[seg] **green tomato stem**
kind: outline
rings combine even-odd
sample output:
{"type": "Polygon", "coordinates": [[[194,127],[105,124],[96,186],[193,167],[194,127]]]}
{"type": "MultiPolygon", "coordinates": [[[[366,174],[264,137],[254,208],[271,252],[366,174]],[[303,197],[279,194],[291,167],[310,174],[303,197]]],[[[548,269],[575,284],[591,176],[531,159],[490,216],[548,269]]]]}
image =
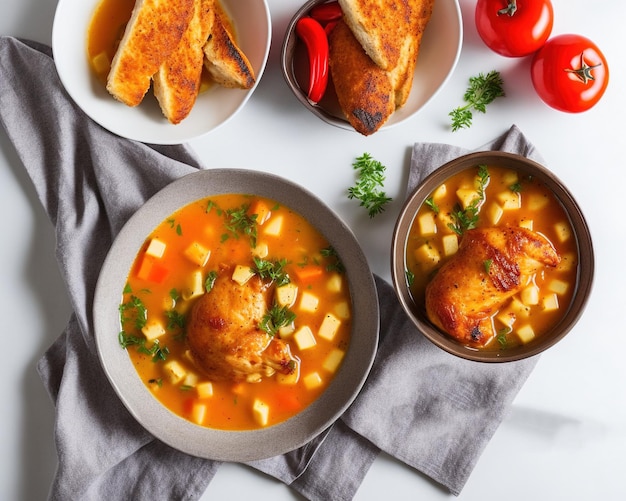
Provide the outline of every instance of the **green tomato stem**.
{"type": "Polygon", "coordinates": [[[511,17],[516,13],[517,9],[517,7],[516,0],[509,0],[507,7],[506,7],[502,9],[498,10],[497,14],[500,15],[507,15],[511,17]]]}

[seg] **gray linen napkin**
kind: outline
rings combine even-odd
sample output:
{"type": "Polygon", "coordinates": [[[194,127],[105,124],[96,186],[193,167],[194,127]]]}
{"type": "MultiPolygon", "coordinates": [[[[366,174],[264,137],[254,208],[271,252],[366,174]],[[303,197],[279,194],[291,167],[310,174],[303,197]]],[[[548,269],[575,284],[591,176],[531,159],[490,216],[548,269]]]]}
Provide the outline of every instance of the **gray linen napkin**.
{"type": "MultiPolygon", "coordinates": [[[[49,48],[35,43],[0,37],[0,120],[29,174],[57,233],[57,260],[68,289],[74,312],[66,329],[40,361],[37,369],[56,406],[55,435],[59,464],[49,499],[198,499],[216,472],[220,463],[185,455],[156,440],[134,421],[110,387],[101,368],[94,347],[91,307],[97,275],[112,241],[127,219],[146,199],[174,179],[203,166],[185,146],[153,146],[122,139],[101,128],[82,113],[69,98],[57,78],[49,48]]],[[[376,276],[381,312],[381,343],[374,369],[363,391],[344,417],[306,446],[281,456],[248,464],[275,477],[312,500],[351,500],[380,449],[415,467],[458,494],[506,410],[535,363],[533,359],[496,368],[459,360],[437,349],[414,329],[403,312],[390,285],[376,276]]],[[[466,151],[446,145],[415,144],[409,182],[409,191],[428,173],[447,160],[466,151]]],[[[483,149],[502,149],[538,157],[516,127],[483,149]]]]}

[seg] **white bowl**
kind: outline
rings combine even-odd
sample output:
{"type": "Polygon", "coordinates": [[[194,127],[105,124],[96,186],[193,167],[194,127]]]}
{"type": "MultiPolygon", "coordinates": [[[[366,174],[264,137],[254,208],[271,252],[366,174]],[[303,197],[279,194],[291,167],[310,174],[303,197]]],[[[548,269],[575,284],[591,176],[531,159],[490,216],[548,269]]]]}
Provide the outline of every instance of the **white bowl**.
{"type": "Polygon", "coordinates": [[[374,280],[365,256],[350,229],[321,201],[302,187],[277,176],[246,169],[210,169],[190,174],[173,182],[155,195],[130,218],[113,243],[101,270],[95,293],[93,310],[96,342],[101,362],[110,381],[121,400],[138,422],[157,438],[175,448],[192,455],[216,460],[233,461],[251,461],[285,453],[303,445],[327,428],[344,412],[360,391],[370,370],[377,350],[379,327],[379,308],[374,280]],[[223,431],[196,425],[172,413],[158,401],[140,379],[126,350],[122,349],[118,340],[120,298],[135,256],[150,232],[167,217],[180,208],[196,200],[227,193],[254,194],[270,198],[297,211],[316,227],[336,250],[345,267],[352,299],[352,327],[350,343],[342,364],[334,379],[318,399],[292,418],[273,426],[251,431],[223,431]]]}
{"type": "MultiPolygon", "coordinates": [[[[423,36],[411,91],[408,99],[404,106],[394,112],[380,130],[398,125],[419,112],[436,96],[449,80],[457,64],[461,52],[463,36],[463,24],[458,0],[437,0],[434,4],[433,13],[423,36]]],[[[297,99],[310,111],[323,120],[332,125],[349,130],[354,130],[342,113],[332,91],[329,87],[329,97],[316,105],[310,104],[306,94],[306,84],[301,83],[303,76],[303,61],[294,61],[294,57],[307,56],[295,32],[295,25],[299,18],[307,14],[314,4],[324,3],[329,0],[308,0],[296,13],[288,26],[282,47],[281,64],[284,77],[297,99]]]]}
{"type": "Polygon", "coordinates": [[[250,61],[256,76],[256,85],[250,90],[228,89],[216,85],[199,96],[190,115],[177,125],[170,124],[163,115],[156,100],[150,91],[138,107],[131,108],[115,100],[107,91],[91,70],[88,61],[86,41],[89,23],[100,0],[60,0],[55,13],[52,35],[52,46],[55,62],[60,79],[70,96],[88,116],[108,130],[123,137],[153,144],[178,144],[206,134],[227,122],[245,105],[261,79],[268,57],[271,39],[271,23],[269,9],[265,0],[221,0],[222,5],[233,21],[237,35],[238,43],[250,61]]]}

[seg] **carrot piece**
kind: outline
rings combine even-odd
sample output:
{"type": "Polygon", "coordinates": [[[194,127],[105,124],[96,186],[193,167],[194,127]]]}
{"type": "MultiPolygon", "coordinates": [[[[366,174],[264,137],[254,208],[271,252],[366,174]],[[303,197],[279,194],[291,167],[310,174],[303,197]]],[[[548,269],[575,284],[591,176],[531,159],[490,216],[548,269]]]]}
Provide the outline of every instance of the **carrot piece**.
{"type": "Polygon", "coordinates": [[[305,265],[301,266],[297,266],[295,269],[295,275],[301,282],[306,283],[312,282],[319,279],[322,275],[324,270],[321,266],[315,265],[305,265]]]}
{"type": "Polygon", "coordinates": [[[280,392],[277,396],[276,400],[277,404],[281,410],[291,412],[296,411],[302,408],[302,404],[295,395],[289,392],[280,392]]]}
{"type": "Polygon", "coordinates": [[[248,210],[249,214],[256,214],[257,218],[256,220],[257,224],[262,225],[269,218],[271,214],[271,210],[269,206],[268,206],[266,202],[259,200],[255,200],[252,204],[248,210]]]}
{"type": "Polygon", "coordinates": [[[152,257],[145,255],[140,264],[137,274],[138,278],[157,283],[162,283],[169,273],[169,270],[157,262],[152,257]]]}

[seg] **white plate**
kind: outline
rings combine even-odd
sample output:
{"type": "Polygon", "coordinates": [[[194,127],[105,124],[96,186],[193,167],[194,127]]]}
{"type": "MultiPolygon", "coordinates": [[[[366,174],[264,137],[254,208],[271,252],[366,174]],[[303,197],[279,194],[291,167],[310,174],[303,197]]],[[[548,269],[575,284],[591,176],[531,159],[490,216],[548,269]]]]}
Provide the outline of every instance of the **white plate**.
{"type": "MultiPolygon", "coordinates": [[[[461,52],[463,37],[463,24],[458,0],[437,0],[434,4],[433,12],[422,39],[411,92],[405,105],[394,112],[380,130],[400,124],[420,111],[434,98],[449,80],[457,64],[461,52]]],[[[336,103],[329,103],[324,107],[311,104],[297,82],[296,71],[291,61],[296,48],[295,24],[297,19],[309,11],[312,5],[326,0],[309,0],[294,16],[287,30],[283,45],[281,61],[284,76],[299,101],[312,112],[328,123],[349,130],[354,130],[344,117],[336,103]]]]}
{"type": "Polygon", "coordinates": [[[256,83],[251,90],[228,89],[215,85],[208,91],[200,95],[190,115],[178,125],[172,125],[165,119],[153,94],[149,91],[141,104],[134,109],[115,100],[106,90],[90,69],[87,53],[87,30],[93,14],[100,0],[60,0],[56,10],[52,35],[52,46],[54,59],[61,82],[77,105],[92,119],[110,131],[123,137],[153,144],[178,144],[206,134],[228,121],[244,106],[258,84],[266,65],[271,41],[271,23],[269,9],[265,0],[221,0],[223,6],[233,21],[240,45],[255,71],[256,83]]]}

